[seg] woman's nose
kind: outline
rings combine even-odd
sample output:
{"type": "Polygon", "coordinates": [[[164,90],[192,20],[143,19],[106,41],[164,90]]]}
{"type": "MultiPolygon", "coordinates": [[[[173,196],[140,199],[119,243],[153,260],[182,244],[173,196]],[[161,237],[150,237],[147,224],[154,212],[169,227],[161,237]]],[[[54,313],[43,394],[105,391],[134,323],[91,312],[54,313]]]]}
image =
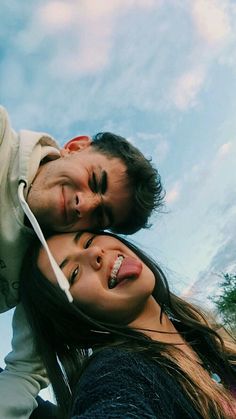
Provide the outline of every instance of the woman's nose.
{"type": "Polygon", "coordinates": [[[93,269],[98,270],[102,267],[103,261],[104,251],[100,247],[95,245],[91,245],[91,247],[84,249],[84,253],[83,254],[84,258],[88,264],[89,263],[93,268],[93,269]]]}

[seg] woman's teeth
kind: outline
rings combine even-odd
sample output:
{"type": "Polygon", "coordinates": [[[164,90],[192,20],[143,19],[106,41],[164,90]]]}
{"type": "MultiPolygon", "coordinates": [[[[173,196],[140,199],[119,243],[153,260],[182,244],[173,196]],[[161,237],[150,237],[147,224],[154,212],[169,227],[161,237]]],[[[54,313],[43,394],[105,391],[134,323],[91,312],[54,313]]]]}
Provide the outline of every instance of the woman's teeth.
{"type": "Polygon", "coordinates": [[[116,278],[116,277],[121,265],[124,258],[121,254],[120,256],[118,256],[114,263],[111,273],[111,278],[116,278]]]}
{"type": "Polygon", "coordinates": [[[110,278],[109,280],[108,287],[109,289],[113,289],[117,284],[117,280],[114,278],[110,278]]]}
{"type": "Polygon", "coordinates": [[[111,273],[108,283],[108,285],[109,289],[110,289],[114,288],[117,284],[118,283],[117,278],[117,274],[119,270],[121,265],[124,258],[121,254],[120,256],[118,256],[114,263],[111,273]]]}

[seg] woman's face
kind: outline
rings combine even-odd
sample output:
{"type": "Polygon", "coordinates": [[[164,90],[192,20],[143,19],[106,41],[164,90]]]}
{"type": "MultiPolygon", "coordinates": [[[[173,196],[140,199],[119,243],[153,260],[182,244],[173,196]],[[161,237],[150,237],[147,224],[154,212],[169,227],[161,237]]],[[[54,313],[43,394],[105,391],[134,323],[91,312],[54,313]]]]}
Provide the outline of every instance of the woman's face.
{"type": "MultiPolygon", "coordinates": [[[[104,235],[95,235],[88,232],[82,233],[76,233],[62,234],[51,237],[48,241],[48,245],[55,259],[67,278],[70,284],[70,291],[77,305],[88,315],[98,320],[103,321],[127,324],[136,319],[143,311],[148,300],[151,296],[155,283],[155,277],[149,268],[125,245],[116,238],[104,235]]],[[[58,284],[45,251],[42,247],[39,253],[38,262],[38,267],[47,279],[56,285],[58,284]]]]}

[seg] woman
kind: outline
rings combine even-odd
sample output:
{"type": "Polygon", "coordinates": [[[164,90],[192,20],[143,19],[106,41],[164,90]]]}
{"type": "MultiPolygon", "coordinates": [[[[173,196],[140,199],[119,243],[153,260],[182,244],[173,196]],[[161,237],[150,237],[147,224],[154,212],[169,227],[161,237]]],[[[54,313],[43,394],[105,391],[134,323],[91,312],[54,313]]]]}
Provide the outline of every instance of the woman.
{"type": "Polygon", "coordinates": [[[86,232],[49,237],[48,246],[69,282],[74,303],[69,303],[64,293],[58,286],[46,253],[42,248],[34,250],[33,255],[28,255],[22,272],[21,297],[34,332],[38,348],[45,363],[63,417],[90,418],[197,418],[236,418],[236,411],[234,394],[236,354],[235,346],[222,341],[203,316],[196,308],[169,292],[166,278],[157,264],[132,244],[111,234],[86,232]]]}

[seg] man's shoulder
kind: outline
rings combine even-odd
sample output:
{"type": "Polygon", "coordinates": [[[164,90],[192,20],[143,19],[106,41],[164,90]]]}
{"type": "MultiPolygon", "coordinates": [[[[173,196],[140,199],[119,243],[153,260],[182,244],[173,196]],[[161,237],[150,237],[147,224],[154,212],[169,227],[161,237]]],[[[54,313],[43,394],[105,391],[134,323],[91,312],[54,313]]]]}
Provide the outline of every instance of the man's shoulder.
{"type": "Polygon", "coordinates": [[[1,118],[8,117],[8,114],[6,109],[1,105],[0,106],[0,114],[1,118]]]}
{"type": "Polygon", "coordinates": [[[1,144],[4,134],[8,120],[8,115],[6,109],[2,106],[0,104],[0,144],[1,144]]]}

